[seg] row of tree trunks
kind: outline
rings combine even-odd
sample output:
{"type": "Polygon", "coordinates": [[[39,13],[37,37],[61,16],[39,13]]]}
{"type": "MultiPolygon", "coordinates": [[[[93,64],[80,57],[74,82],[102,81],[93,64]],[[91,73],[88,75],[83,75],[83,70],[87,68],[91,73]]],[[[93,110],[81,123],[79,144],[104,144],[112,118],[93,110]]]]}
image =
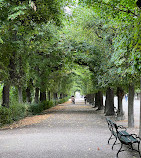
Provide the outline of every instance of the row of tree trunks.
{"type": "MultiPolygon", "coordinates": [[[[130,84],[129,87],[128,103],[128,127],[134,127],[134,85],[132,84],[130,84]]],[[[114,93],[112,89],[110,88],[108,88],[106,92],[105,110],[105,114],[106,116],[110,116],[115,114],[114,107],[114,93]]],[[[120,87],[118,87],[117,90],[118,104],[118,108],[117,115],[118,119],[124,119],[124,115],[122,102],[124,94],[124,92],[122,88],[120,87]]]]}
{"type": "MultiPolygon", "coordinates": [[[[134,86],[135,85],[131,84],[129,86],[128,104],[128,127],[134,127],[134,86]]],[[[106,116],[110,116],[115,114],[114,109],[114,94],[113,90],[109,87],[106,92],[105,110],[105,114],[106,116]]],[[[124,92],[122,88],[118,87],[117,89],[118,103],[118,110],[117,115],[122,118],[124,114],[123,112],[122,101],[124,94],[124,92]]],[[[9,97],[10,85],[6,85],[6,83],[3,88],[3,92],[2,93],[3,95],[2,100],[3,98],[2,106],[7,107],[9,107],[9,97]]],[[[101,91],[99,91],[99,92],[95,94],[95,107],[98,107],[98,111],[99,110],[103,109],[103,95],[101,91]]],[[[26,101],[30,103],[31,103],[31,92],[29,87],[27,87],[26,92],[27,97],[26,101]]],[[[22,92],[22,88],[20,87],[18,87],[19,101],[19,103],[22,103],[23,101],[22,92]]],[[[41,93],[40,91],[40,101],[45,101],[46,99],[46,91],[42,91],[41,93]]],[[[39,101],[39,88],[36,88],[35,91],[35,102],[38,103],[39,101]]],[[[87,99],[91,105],[94,101],[94,94],[88,95],[87,94],[87,99]]],[[[58,97],[57,93],[54,93],[54,99],[56,100],[58,97]]],[[[60,93],[60,98],[63,98],[67,95],[61,94],[60,93]]],[[[50,101],[50,92],[48,92],[48,98],[50,101]]]]}
{"type": "MultiPolygon", "coordinates": [[[[130,127],[134,127],[134,87],[133,85],[129,85],[129,89],[128,106],[128,126],[130,127]]],[[[114,94],[113,90],[109,87],[106,92],[105,110],[105,114],[106,116],[110,116],[115,114],[114,107],[114,94]]],[[[122,88],[118,87],[117,89],[118,103],[118,109],[117,114],[120,119],[123,119],[124,114],[122,105],[122,101],[124,94],[124,92],[122,88]]],[[[102,110],[103,108],[103,95],[101,91],[97,91],[99,92],[95,94],[95,107],[98,107],[98,110],[102,110]]],[[[3,106],[9,107],[9,94],[8,96],[9,90],[9,86],[4,86],[3,91],[3,106]]],[[[89,94],[88,96],[87,94],[87,99],[90,104],[93,104],[94,100],[94,94],[89,94]]],[[[27,97],[27,102],[31,103],[31,96],[30,89],[28,88],[26,89],[27,97]]],[[[40,92],[40,101],[45,101],[46,99],[46,92],[40,92]]],[[[38,104],[39,92],[39,88],[36,88],[35,95],[35,102],[37,102],[38,104]]],[[[19,88],[19,101],[21,104],[22,100],[22,91],[20,87],[19,88]]],[[[57,93],[54,93],[54,99],[56,100],[58,98],[57,93]]],[[[60,94],[61,99],[63,95],[64,94],[60,94]]],[[[50,91],[49,93],[49,100],[50,98],[50,91]]]]}
{"type": "MultiPolygon", "coordinates": [[[[8,109],[9,105],[9,97],[10,89],[10,85],[6,84],[3,86],[2,97],[2,106],[7,107],[8,109]]],[[[40,89],[39,88],[35,88],[35,93],[34,102],[37,103],[39,102],[39,98],[41,102],[44,101],[46,101],[47,100],[46,91],[40,91],[40,89]]],[[[30,103],[32,102],[31,95],[31,90],[28,86],[26,89],[26,102],[30,103]]],[[[19,103],[23,103],[23,98],[22,87],[18,87],[18,99],[19,103]]],[[[48,99],[50,102],[51,98],[51,93],[49,90],[48,95],[48,99]]],[[[57,100],[58,98],[58,94],[56,93],[54,93],[54,99],[57,100]]],[[[64,98],[65,96],[66,98],[66,95],[61,93],[60,95],[60,99],[64,98]]]]}

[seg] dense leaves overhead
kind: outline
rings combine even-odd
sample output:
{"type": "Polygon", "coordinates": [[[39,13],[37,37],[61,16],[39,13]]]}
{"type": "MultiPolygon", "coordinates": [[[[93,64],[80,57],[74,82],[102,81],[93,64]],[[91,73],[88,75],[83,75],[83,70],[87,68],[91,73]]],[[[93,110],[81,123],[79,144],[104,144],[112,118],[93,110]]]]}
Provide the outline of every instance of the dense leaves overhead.
{"type": "Polygon", "coordinates": [[[0,0],[0,67],[1,73],[0,78],[3,83],[9,83],[14,86],[22,86],[25,90],[32,81],[32,89],[37,87],[48,91],[71,94],[74,89],[82,89],[83,93],[95,92],[99,89],[103,90],[110,86],[116,87],[119,85],[125,85],[131,82],[136,82],[138,86],[141,69],[141,13],[139,1],[129,0],[125,1],[109,0],[81,0],[77,1],[39,0],[20,1],[12,0],[0,0]]]}

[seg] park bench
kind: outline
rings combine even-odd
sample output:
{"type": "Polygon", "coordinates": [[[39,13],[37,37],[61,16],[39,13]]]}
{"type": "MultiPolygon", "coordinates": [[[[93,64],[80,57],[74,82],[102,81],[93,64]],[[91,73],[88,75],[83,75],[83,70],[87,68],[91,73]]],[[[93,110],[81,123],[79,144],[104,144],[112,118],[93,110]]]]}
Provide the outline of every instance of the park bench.
{"type": "Polygon", "coordinates": [[[126,130],[126,128],[121,125],[118,126],[118,125],[110,120],[111,119],[106,118],[108,125],[110,132],[111,130],[111,135],[108,141],[109,144],[109,142],[112,137],[113,136],[114,136],[116,140],[115,141],[113,145],[112,144],[112,148],[113,150],[113,146],[116,144],[117,138],[120,142],[121,146],[116,155],[117,157],[118,158],[118,154],[123,151],[126,151],[122,149],[123,145],[127,145],[129,148],[130,149],[138,152],[140,157],[141,157],[140,150],[139,151],[140,142],[140,138],[135,134],[129,134],[126,130]],[[133,148],[133,144],[137,144],[138,146],[138,148],[137,149],[133,148]]]}
{"type": "MultiPolygon", "coordinates": [[[[108,140],[108,145],[110,142],[110,140],[115,138],[115,140],[112,146],[112,151],[115,144],[116,145],[117,140],[118,138],[116,129],[114,124],[116,124],[108,118],[106,118],[106,119],[108,126],[109,129],[111,133],[111,135],[108,140]]],[[[124,126],[120,125],[116,127],[118,127],[118,130],[119,128],[122,133],[126,133],[126,129],[127,130],[124,126]]],[[[117,144],[119,144],[118,142],[117,144]]]]}

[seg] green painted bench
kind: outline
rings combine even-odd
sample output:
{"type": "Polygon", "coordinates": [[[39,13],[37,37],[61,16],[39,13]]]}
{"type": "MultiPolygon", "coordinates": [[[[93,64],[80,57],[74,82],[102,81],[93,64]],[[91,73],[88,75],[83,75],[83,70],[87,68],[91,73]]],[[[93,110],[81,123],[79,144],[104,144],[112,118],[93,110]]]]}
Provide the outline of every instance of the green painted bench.
{"type": "Polygon", "coordinates": [[[126,128],[121,125],[118,125],[112,121],[108,118],[106,118],[108,125],[109,130],[111,131],[111,135],[109,139],[108,140],[108,145],[109,143],[109,142],[112,138],[113,136],[115,139],[115,140],[112,146],[112,150],[117,141],[117,138],[120,142],[121,146],[116,155],[117,158],[118,158],[118,154],[123,151],[126,151],[122,149],[123,145],[127,145],[129,148],[130,149],[138,152],[140,157],[141,157],[139,146],[140,146],[140,137],[139,137],[135,134],[129,134],[126,130],[126,128]],[[133,144],[137,144],[138,148],[137,146],[137,149],[133,148],[133,144]]]}
{"type": "MultiPolygon", "coordinates": [[[[108,144],[109,144],[111,139],[115,139],[115,140],[112,146],[112,151],[115,144],[116,145],[117,140],[118,138],[116,129],[114,124],[116,124],[108,118],[106,118],[106,119],[108,126],[109,129],[111,133],[111,135],[108,140],[108,144]]],[[[119,128],[122,133],[126,133],[126,129],[127,130],[124,126],[120,125],[116,127],[118,127],[118,130],[119,128]]],[[[117,144],[119,144],[118,142],[117,144]]]]}
{"type": "Polygon", "coordinates": [[[140,148],[140,139],[141,141],[140,137],[139,137],[135,134],[130,134],[125,131],[126,132],[119,131],[117,124],[114,123],[115,128],[116,130],[117,136],[121,144],[121,146],[117,153],[117,158],[118,158],[118,154],[123,151],[126,151],[122,149],[123,145],[127,145],[129,148],[130,149],[138,152],[140,157],[141,157],[140,151],[139,146],[140,148]],[[133,144],[138,144],[136,145],[138,146],[136,150],[133,146],[133,144]]]}

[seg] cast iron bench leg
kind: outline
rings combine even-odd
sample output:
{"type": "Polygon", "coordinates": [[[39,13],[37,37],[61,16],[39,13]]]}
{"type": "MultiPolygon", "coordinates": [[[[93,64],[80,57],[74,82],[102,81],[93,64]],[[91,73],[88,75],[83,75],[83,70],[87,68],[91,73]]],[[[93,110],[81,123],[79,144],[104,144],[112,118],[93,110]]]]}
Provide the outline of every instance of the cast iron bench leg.
{"type": "Polygon", "coordinates": [[[116,136],[116,139],[112,146],[112,151],[115,144],[116,144],[117,138],[116,136]]]}
{"type": "Polygon", "coordinates": [[[108,145],[112,137],[112,134],[108,140],[108,145]]]}
{"type": "Polygon", "coordinates": [[[118,158],[118,156],[119,152],[123,151],[121,150],[123,145],[121,142],[121,146],[117,153],[117,158],[118,158]]]}
{"type": "Polygon", "coordinates": [[[138,143],[138,149],[139,155],[141,158],[140,147],[139,149],[140,143],[139,141],[138,143]]]}

